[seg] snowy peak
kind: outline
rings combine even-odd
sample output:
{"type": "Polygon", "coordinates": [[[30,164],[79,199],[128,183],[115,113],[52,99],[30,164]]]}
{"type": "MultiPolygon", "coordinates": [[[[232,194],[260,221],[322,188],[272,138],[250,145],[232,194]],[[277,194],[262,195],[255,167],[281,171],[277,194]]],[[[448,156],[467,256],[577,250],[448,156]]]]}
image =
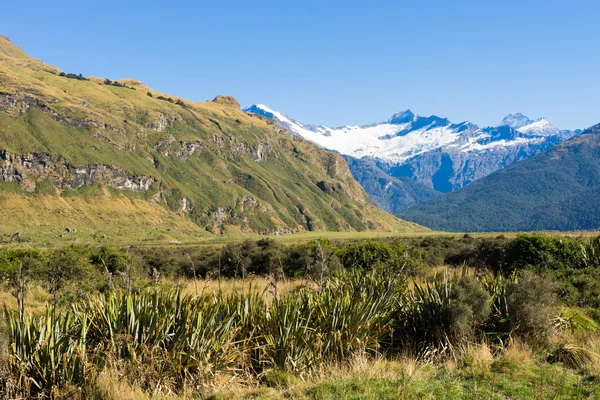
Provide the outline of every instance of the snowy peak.
{"type": "Polygon", "coordinates": [[[544,118],[540,118],[535,121],[520,113],[507,115],[502,121],[501,126],[507,126],[517,130],[527,136],[534,136],[541,137],[557,135],[561,133],[560,129],[552,125],[549,121],[544,118]]]}
{"type": "Polygon", "coordinates": [[[511,148],[515,149],[530,146],[540,146],[544,143],[557,143],[577,133],[576,132],[562,131],[551,124],[544,118],[534,121],[520,113],[507,115],[502,122],[502,126],[482,128],[469,122],[454,124],[447,119],[436,116],[422,117],[409,110],[396,113],[386,122],[363,126],[344,126],[336,128],[303,124],[264,105],[257,104],[245,107],[244,111],[261,115],[276,120],[290,131],[327,149],[337,151],[343,154],[358,158],[366,157],[379,160],[383,162],[399,165],[429,154],[446,151],[465,155],[511,148]]]}
{"type": "Polygon", "coordinates": [[[529,125],[535,122],[524,115],[520,113],[513,114],[508,114],[501,122],[500,126],[508,126],[514,129],[518,129],[525,126],[529,125]]]}
{"type": "Polygon", "coordinates": [[[259,104],[252,104],[242,108],[242,111],[249,113],[253,113],[259,115],[261,115],[267,118],[277,120],[283,123],[289,123],[294,122],[283,114],[273,110],[265,105],[259,104]]]}
{"type": "Polygon", "coordinates": [[[274,115],[272,110],[271,110],[267,107],[263,105],[251,104],[253,105],[249,105],[242,108],[242,111],[259,115],[262,115],[268,118],[274,119],[274,115]]]}
{"type": "Polygon", "coordinates": [[[560,133],[560,129],[552,125],[549,121],[544,118],[543,118],[524,126],[518,128],[519,131],[532,136],[547,136],[556,135],[560,133]]]}
{"type": "Polygon", "coordinates": [[[395,114],[388,120],[389,125],[390,124],[403,124],[412,122],[416,120],[417,116],[409,109],[408,110],[402,111],[395,114]]]}

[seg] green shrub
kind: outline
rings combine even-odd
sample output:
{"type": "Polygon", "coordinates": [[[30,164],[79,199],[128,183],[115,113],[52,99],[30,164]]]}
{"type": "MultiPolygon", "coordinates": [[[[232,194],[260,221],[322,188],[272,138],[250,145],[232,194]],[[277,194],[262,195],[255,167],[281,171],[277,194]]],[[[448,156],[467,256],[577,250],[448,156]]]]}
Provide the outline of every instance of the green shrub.
{"type": "Polygon", "coordinates": [[[522,234],[509,243],[506,252],[506,263],[509,271],[523,269],[527,267],[544,268],[557,270],[564,268],[580,268],[584,266],[582,262],[582,244],[578,240],[565,237],[557,237],[540,234],[522,234]]]}
{"type": "Polygon", "coordinates": [[[547,340],[552,330],[552,323],[553,311],[551,307],[556,301],[554,282],[549,278],[537,275],[529,271],[523,271],[518,273],[516,279],[512,282],[508,283],[505,293],[506,299],[506,317],[507,329],[511,334],[533,342],[543,342],[547,340]]]}
{"type": "Polygon", "coordinates": [[[428,348],[453,344],[468,338],[472,338],[477,329],[486,319],[490,312],[489,302],[490,298],[479,282],[473,277],[465,276],[450,278],[447,273],[426,283],[423,287],[418,285],[404,300],[397,318],[399,333],[396,338],[405,345],[421,348],[428,348]]]}
{"type": "Polygon", "coordinates": [[[385,243],[377,241],[367,241],[348,244],[336,251],[336,254],[344,268],[356,268],[364,270],[370,270],[376,267],[381,266],[390,267],[399,271],[404,271],[408,274],[413,275],[417,274],[423,266],[422,255],[418,250],[413,247],[404,246],[400,243],[385,243]]]}

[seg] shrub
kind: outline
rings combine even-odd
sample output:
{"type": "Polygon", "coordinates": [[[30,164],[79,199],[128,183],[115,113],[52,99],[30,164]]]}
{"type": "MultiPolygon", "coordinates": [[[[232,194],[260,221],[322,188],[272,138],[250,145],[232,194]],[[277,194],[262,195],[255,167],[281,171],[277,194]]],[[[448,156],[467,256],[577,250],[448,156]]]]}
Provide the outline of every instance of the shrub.
{"type": "Polygon", "coordinates": [[[83,77],[82,74],[66,73],[62,72],[58,74],[60,75],[58,76],[65,77],[71,79],[83,80],[87,80],[87,78],[83,77]]]}
{"type": "Polygon", "coordinates": [[[423,267],[422,254],[415,248],[405,246],[399,243],[389,244],[376,241],[369,241],[349,244],[339,249],[336,254],[344,268],[356,268],[366,270],[370,270],[378,266],[392,267],[400,271],[404,271],[410,275],[414,275],[423,267]]]}
{"type": "Polygon", "coordinates": [[[147,97],[148,96],[152,98],[153,96],[151,92],[149,90],[147,93],[147,97]]]}
{"type": "Polygon", "coordinates": [[[535,342],[543,342],[547,340],[552,330],[552,311],[551,307],[555,302],[555,283],[547,277],[539,276],[529,271],[522,271],[517,276],[515,280],[507,285],[505,294],[506,298],[506,320],[508,331],[513,335],[535,342]]]}
{"type": "Polygon", "coordinates": [[[548,358],[548,361],[553,363],[558,362],[569,368],[577,370],[584,370],[592,368],[600,363],[600,360],[598,355],[589,349],[576,345],[561,342],[548,358]]]}
{"type": "Polygon", "coordinates": [[[537,268],[545,268],[557,270],[564,268],[579,268],[583,266],[582,261],[582,246],[580,242],[575,239],[563,237],[555,237],[539,234],[522,234],[509,243],[506,252],[506,263],[509,271],[521,269],[531,266],[537,268]]]}
{"type": "Polygon", "coordinates": [[[489,304],[490,298],[488,294],[474,277],[464,276],[450,279],[447,273],[434,279],[423,286],[416,285],[414,291],[410,293],[404,301],[398,316],[399,333],[396,337],[406,345],[422,348],[428,348],[457,343],[472,336],[483,321],[488,317],[490,310],[489,304]]]}
{"type": "Polygon", "coordinates": [[[488,293],[477,279],[471,276],[463,276],[454,283],[450,295],[450,311],[452,315],[452,330],[463,336],[472,333],[472,329],[478,326],[486,320],[490,313],[490,297],[488,293]]]}

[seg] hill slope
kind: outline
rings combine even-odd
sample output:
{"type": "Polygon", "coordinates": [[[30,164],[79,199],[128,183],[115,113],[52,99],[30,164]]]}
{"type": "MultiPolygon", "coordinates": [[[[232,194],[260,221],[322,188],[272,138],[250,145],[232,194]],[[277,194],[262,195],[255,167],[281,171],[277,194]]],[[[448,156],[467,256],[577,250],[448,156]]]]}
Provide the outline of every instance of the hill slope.
{"type": "Polygon", "coordinates": [[[229,96],[219,96],[213,102],[191,103],[154,91],[138,81],[127,79],[116,81],[65,73],[30,57],[4,37],[0,37],[0,210],[0,235],[23,234],[44,237],[55,237],[76,229],[90,237],[108,234],[143,238],[163,236],[177,240],[224,232],[287,233],[315,230],[346,231],[380,230],[385,231],[413,231],[421,228],[392,217],[374,206],[353,178],[341,156],[326,151],[274,125],[272,121],[242,112],[237,102],[229,96]]]}
{"type": "Polygon", "coordinates": [[[406,210],[401,216],[431,228],[453,231],[520,231],[543,230],[592,230],[600,228],[600,204],[598,200],[600,193],[600,125],[596,125],[581,134],[529,159],[522,161],[472,183],[468,186],[455,192],[438,197],[425,203],[406,210]]]}

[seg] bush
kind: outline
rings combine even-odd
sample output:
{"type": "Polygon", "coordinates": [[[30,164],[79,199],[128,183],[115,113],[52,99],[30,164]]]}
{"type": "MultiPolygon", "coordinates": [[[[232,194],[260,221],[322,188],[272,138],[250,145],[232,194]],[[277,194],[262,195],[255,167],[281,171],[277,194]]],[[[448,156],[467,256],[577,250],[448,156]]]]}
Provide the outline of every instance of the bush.
{"type": "Polygon", "coordinates": [[[397,317],[398,329],[397,339],[407,345],[419,348],[428,348],[453,344],[472,337],[490,313],[489,303],[491,298],[475,278],[467,276],[449,278],[447,272],[443,277],[439,276],[422,286],[417,285],[413,292],[409,293],[397,317]]]}
{"type": "Polygon", "coordinates": [[[423,265],[422,258],[422,254],[415,248],[405,246],[399,243],[389,244],[376,241],[369,241],[349,244],[336,251],[336,254],[344,268],[356,268],[364,270],[370,270],[376,267],[381,266],[390,267],[398,271],[404,271],[410,275],[414,275],[419,272],[423,265]]]}
{"type": "Polygon", "coordinates": [[[161,95],[157,96],[157,99],[170,102],[170,103],[174,103],[173,99],[169,97],[165,97],[161,95]]]}
{"type": "Polygon", "coordinates": [[[490,313],[490,297],[481,284],[476,278],[469,276],[464,276],[455,282],[450,293],[450,312],[452,316],[452,326],[451,330],[460,335],[465,336],[473,332],[473,328],[477,327],[486,320],[490,313]]]}
{"type": "Polygon", "coordinates": [[[553,281],[546,277],[539,276],[529,271],[522,271],[517,276],[515,280],[507,285],[505,294],[506,298],[506,321],[508,330],[511,334],[530,341],[537,342],[545,342],[548,338],[552,330],[552,305],[556,302],[555,289],[555,285],[553,281]]]}
{"type": "Polygon", "coordinates": [[[575,239],[563,237],[555,237],[539,234],[522,234],[509,243],[506,252],[506,263],[508,268],[508,272],[529,267],[554,269],[555,270],[566,268],[579,268],[583,267],[582,260],[582,244],[575,239]]]}
{"type": "Polygon", "coordinates": [[[83,80],[87,80],[87,78],[83,77],[82,74],[66,73],[62,72],[58,74],[60,75],[58,76],[65,77],[71,79],[83,80]]]}

